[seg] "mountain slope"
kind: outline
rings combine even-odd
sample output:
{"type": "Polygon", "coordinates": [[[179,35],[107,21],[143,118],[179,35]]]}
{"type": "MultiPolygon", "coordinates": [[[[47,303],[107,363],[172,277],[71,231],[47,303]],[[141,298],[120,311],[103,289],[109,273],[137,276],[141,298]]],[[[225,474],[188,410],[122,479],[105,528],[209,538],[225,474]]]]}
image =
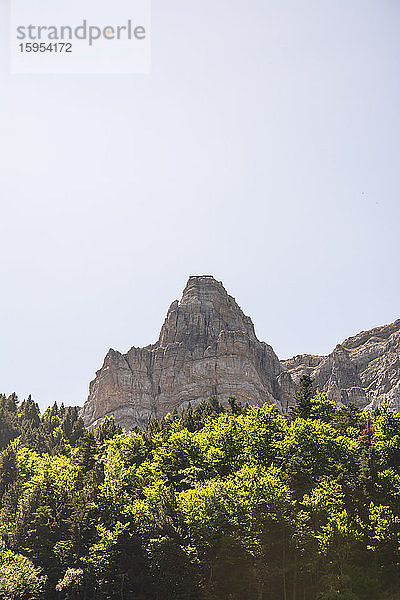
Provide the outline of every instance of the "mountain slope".
{"type": "Polygon", "coordinates": [[[281,362],[296,383],[302,374],[307,373],[314,379],[316,390],[324,392],[339,405],[354,402],[362,408],[368,407],[372,408],[386,398],[390,401],[392,407],[398,410],[400,406],[400,319],[391,324],[375,328],[369,331],[365,331],[347,339],[336,347],[330,355],[324,356],[300,355],[281,362]]]}

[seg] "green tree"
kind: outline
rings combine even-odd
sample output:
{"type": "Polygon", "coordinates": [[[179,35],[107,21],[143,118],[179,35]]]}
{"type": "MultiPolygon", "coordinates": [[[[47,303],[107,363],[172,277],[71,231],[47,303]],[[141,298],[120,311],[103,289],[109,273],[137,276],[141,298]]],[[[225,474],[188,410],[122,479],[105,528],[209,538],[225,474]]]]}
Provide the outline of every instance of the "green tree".
{"type": "Polygon", "coordinates": [[[291,414],[293,418],[300,417],[306,419],[310,417],[311,409],[312,408],[311,399],[314,393],[313,384],[313,380],[307,373],[301,376],[299,383],[298,388],[294,397],[295,401],[295,406],[291,408],[291,414]]]}
{"type": "Polygon", "coordinates": [[[35,567],[31,560],[24,556],[16,554],[5,548],[4,542],[0,542],[0,597],[4,600],[35,600],[40,597],[43,592],[46,581],[46,577],[41,574],[41,570],[35,567]]]}

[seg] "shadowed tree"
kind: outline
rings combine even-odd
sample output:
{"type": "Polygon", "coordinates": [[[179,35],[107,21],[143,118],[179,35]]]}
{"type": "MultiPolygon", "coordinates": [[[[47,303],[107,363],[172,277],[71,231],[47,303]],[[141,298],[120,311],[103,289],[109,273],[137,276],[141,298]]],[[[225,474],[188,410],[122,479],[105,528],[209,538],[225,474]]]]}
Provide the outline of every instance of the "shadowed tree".
{"type": "Polygon", "coordinates": [[[313,396],[314,392],[313,385],[313,379],[307,374],[303,374],[300,379],[298,388],[294,398],[296,402],[295,406],[291,410],[291,414],[294,419],[298,417],[306,419],[310,417],[311,410],[312,406],[311,400],[313,396]]]}

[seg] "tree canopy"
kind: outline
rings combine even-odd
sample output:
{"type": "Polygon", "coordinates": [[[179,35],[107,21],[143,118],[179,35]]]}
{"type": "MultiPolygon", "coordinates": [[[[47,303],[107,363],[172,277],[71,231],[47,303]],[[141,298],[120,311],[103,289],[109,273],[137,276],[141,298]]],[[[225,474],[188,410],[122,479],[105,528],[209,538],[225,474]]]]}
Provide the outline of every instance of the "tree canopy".
{"type": "Polygon", "coordinates": [[[303,380],[297,395],[297,407],[284,417],[274,406],[248,407],[231,398],[224,407],[215,397],[150,423],[146,431],[125,432],[111,418],[104,421],[94,432],[85,430],[76,409],[54,405],[42,414],[31,397],[20,404],[16,396],[0,396],[0,599],[9,600],[107,600],[371,600],[397,600],[400,576],[400,417],[384,404],[371,416],[352,406],[337,408],[326,396],[311,394],[312,382],[303,380]]]}

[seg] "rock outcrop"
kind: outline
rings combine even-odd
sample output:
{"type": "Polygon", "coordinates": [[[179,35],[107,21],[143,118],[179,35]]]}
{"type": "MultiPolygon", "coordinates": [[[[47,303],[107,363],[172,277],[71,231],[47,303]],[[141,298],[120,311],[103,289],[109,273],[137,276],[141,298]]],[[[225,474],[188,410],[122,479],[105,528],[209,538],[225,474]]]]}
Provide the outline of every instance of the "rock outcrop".
{"type": "Polygon", "coordinates": [[[326,356],[300,355],[288,360],[283,360],[282,364],[297,384],[301,374],[308,373],[314,380],[314,384],[316,389],[325,393],[339,405],[345,405],[352,401],[362,408],[373,408],[386,398],[394,409],[400,410],[400,319],[391,324],[360,333],[353,337],[347,339],[336,347],[330,355],[326,356]]]}
{"type": "Polygon", "coordinates": [[[302,355],[280,362],[271,346],[257,339],[251,319],[244,314],[234,299],[228,295],[222,284],[210,276],[196,276],[189,279],[180,301],[173,302],[169,309],[157,343],[143,348],[132,347],[126,354],[110,349],[101,368],[90,385],[89,396],[81,412],[86,425],[93,426],[107,416],[113,416],[126,430],[138,425],[143,428],[153,416],[159,418],[176,409],[181,409],[189,403],[195,404],[214,395],[224,403],[232,395],[243,403],[256,404],[275,403],[281,412],[286,412],[292,403],[296,386],[302,374],[307,373],[314,379],[316,391],[324,392],[340,406],[354,401],[360,408],[372,408],[387,397],[395,410],[400,410],[400,321],[359,334],[344,341],[327,356],[302,355]]]}
{"type": "Polygon", "coordinates": [[[271,347],[257,339],[251,319],[244,314],[234,299],[228,295],[222,284],[210,276],[190,277],[180,302],[174,301],[169,309],[157,343],[143,348],[132,347],[126,354],[110,349],[106,357],[103,366],[97,373],[95,380],[91,382],[89,397],[82,410],[82,415],[87,425],[93,425],[106,416],[113,416],[124,428],[129,429],[136,425],[145,426],[151,417],[161,417],[175,409],[184,408],[190,401],[193,405],[214,395],[224,403],[231,396],[244,403],[254,404],[275,403],[282,411],[286,411],[294,393],[293,381],[282,365],[271,347]]]}

